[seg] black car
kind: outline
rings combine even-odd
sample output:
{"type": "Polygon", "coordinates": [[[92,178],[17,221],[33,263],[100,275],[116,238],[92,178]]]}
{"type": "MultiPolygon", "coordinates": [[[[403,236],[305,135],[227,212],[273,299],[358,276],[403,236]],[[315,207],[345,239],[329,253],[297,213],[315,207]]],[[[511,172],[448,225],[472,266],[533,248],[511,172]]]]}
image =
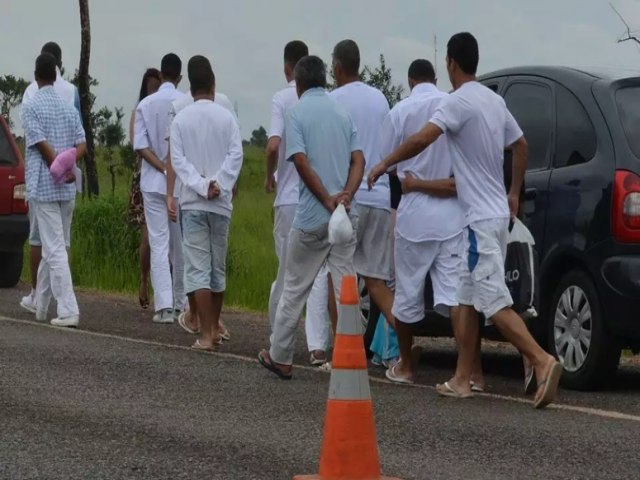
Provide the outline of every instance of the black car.
{"type": "Polygon", "coordinates": [[[22,269],[23,259],[23,247],[29,232],[29,224],[27,206],[25,200],[25,168],[22,156],[5,119],[0,114],[0,287],[13,287],[18,283],[22,269]]]}
{"type": "MultiPolygon", "coordinates": [[[[523,67],[502,70],[484,75],[478,80],[502,96],[524,132],[529,148],[524,197],[524,220],[534,236],[539,259],[539,317],[528,321],[529,328],[541,344],[558,357],[564,368],[563,383],[571,389],[591,389],[603,386],[617,368],[623,347],[640,352],[640,74],[627,72],[600,72],[560,67],[523,67]]],[[[451,336],[450,323],[428,309],[423,322],[416,326],[416,334],[426,336],[451,336]]],[[[428,306],[433,304],[429,285],[425,293],[428,306]]],[[[495,337],[497,332],[486,328],[485,336],[495,337]]],[[[372,334],[374,322],[369,322],[368,335],[372,334]]],[[[371,318],[377,318],[378,312],[371,312],[371,318]]],[[[505,154],[505,162],[511,162],[510,156],[505,154]]]]}

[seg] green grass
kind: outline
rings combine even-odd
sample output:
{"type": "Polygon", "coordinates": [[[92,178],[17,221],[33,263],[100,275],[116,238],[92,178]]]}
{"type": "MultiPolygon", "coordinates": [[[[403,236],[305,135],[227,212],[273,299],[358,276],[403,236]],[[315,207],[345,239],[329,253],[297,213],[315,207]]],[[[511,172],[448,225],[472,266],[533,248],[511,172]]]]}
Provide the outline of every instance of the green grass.
{"type": "MultiPolygon", "coordinates": [[[[102,154],[98,162],[101,196],[91,200],[78,196],[72,228],[72,272],[75,286],[106,291],[137,294],[139,282],[138,249],[140,234],[139,229],[128,224],[126,219],[131,172],[121,169],[116,178],[115,191],[111,193],[111,178],[102,154]]],[[[261,149],[246,147],[239,194],[234,203],[227,263],[227,282],[226,305],[262,312],[267,311],[270,286],[275,277],[277,266],[272,235],[273,215],[272,207],[273,197],[265,194],[263,190],[264,166],[264,155],[261,149]]],[[[22,280],[29,281],[28,256],[26,254],[22,280]]]]}

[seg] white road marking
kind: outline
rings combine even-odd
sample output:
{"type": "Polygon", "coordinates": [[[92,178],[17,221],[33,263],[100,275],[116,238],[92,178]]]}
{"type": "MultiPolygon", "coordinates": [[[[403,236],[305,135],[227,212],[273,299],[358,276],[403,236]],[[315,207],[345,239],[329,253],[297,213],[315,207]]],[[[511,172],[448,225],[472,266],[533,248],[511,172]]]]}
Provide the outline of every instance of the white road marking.
{"type": "MultiPolygon", "coordinates": [[[[47,323],[13,318],[0,315],[0,321],[31,325],[67,333],[85,335],[122,341],[149,346],[167,348],[192,352],[196,354],[201,354],[253,363],[258,361],[254,358],[236,354],[223,352],[211,352],[195,351],[187,346],[163,343],[150,340],[139,339],[106,333],[70,328],[55,327],[47,323]]],[[[615,411],[564,404],[551,404],[547,409],[567,411],[610,419],[640,422],[640,416],[615,411]]],[[[524,398],[488,393],[476,393],[475,396],[486,398],[524,404],[533,404],[530,400],[524,398]]],[[[314,367],[303,365],[294,365],[296,370],[302,370],[326,375],[330,372],[314,367]]],[[[419,384],[405,385],[397,388],[416,388],[430,390],[435,390],[434,386],[419,384]]],[[[396,385],[385,379],[370,376],[370,381],[377,384],[396,385]]]]}

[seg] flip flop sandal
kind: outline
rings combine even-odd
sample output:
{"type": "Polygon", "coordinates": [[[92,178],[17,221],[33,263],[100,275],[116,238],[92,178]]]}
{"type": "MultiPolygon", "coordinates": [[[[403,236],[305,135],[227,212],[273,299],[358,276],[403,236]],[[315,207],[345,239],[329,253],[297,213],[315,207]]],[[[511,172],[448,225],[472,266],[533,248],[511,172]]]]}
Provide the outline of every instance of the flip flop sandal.
{"type": "Polygon", "coordinates": [[[470,382],[471,390],[472,392],[479,393],[484,393],[485,389],[482,387],[479,386],[472,381],[470,382]]]}
{"type": "Polygon", "coordinates": [[[178,319],[178,323],[180,327],[188,333],[191,334],[197,334],[200,332],[197,330],[192,329],[187,325],[186,320],[186,318],[187,312],[183,312],[179,315],[178,319]]]}
{"type": "Polygon", "coordinates": [[[402,384],[406,385],[410,385],[414,384],[414,381],[400,376],[396,373],[396,369],[400,362],[398,362],[386,370],[385,375],[388,380],[394,383],[402,384]]]}
{"type": "Polygon", "coordinates": [[[221,334],[220,333],[220,338],[225,341],[230,341],[231,339],[231,335],[228,329],[225,328],[221,334]]]}
{"type": "Polygon", "coordinates": [[[205,345],[200,342],[200,338],[190,347],[193,349],[199,351],[214,351],[216,350],[215,346],[209,346],[205,345]]]}
{"type": "Polygon", "coordinates": [[[448,382],[443,383],[445,384],[440,384],[436,385],[436,390],[439,395],[446,397],[454,398],[459,399],[470,399],[474,397],[473,393],[469,394],[463,394],[455,390],[448,382]]]}
{"type": "Polygon", "coordinates": [[[277,375],[280,379],[285,380],[291,380],[292,376],[292,373],[287,373],[283,371],[273,363],[268,354],[264,349],[258,355],[258,360],[261,365],[268,370],[277,375]]]}
{"type": "Polygon", "coordinates": [[[557,394],[558,386],[562,373],[562,367],[560,363],[555,360],[549,371],[546,378],[539,383],[538,386],[539,395],[534,404],[534,409],[542,409],[544,408],[554,401],[557,394]]]}
{"type": "Polygon", "coordinates": [[[525,374],[524,385],[524,391],[526,395],[528,395],[533,394],[536,390],[535,383],[535,372],[533,368],[532,367],[526,375],[525,374]]]}

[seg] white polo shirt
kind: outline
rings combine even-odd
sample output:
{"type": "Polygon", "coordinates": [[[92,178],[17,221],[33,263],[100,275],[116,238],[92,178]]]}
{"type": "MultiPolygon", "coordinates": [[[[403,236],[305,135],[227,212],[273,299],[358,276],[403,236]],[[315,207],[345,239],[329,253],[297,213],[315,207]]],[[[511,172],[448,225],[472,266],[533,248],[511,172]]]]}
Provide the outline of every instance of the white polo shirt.
{"type": "Polygon", "coordinates": [[[362,147],[366,162],[365,171],[361,185],[355,197],[357,204],[375,208],[390,210],[390,195],[389,180],[387,175],[382,176],[370,192],[367,182],[369,173],[373,167],[379,163],[383,158],[380,152],[380,137],[382,125],[389,111],[389,106],[385,96],[377,89],[359,81],[347,84],[332,91],[331,96],[342,106],[346,109],[355,125],[359,143],[362,147]]]}
{"type": "MultiPolygon", "coordinates": [[[[401,237],[412,242],[435,241],[443,241],[458,235],[463,229],[463,212],[457,197],[441,198],[422,193],[413,192],[403,195],[397,214],[396,231],[401,237]]],[[[414,87],[409,97],[398,103],[390,112],[386,118],[382,130],[382,155],[387,156],[408,138],[421,130],[429,121],[442,101],[448,95],[430,83],[421,83],[414,87]]],[[[432,145],[414,158],[400,163],[397,167],[398,177],[402,180],[409,171],[415,177],[422,180],[438,180],[450,178],[453,174],[450,144],[443,135],[432,145]]]]}
{"type": "Polygon", "coordinates": [[[504,184],[504,149],[518,140],[523,134],[515,119],[508,110],[503,99],[491,90],[475,81],[464,84],[443,100],[430,121],[444,131],[451,146],[453,155],[453,169],[456,180],[458,197],[465,212],[465,225],[482,220],[502,218],[509,218],[510,214],[504,184]]]}
{"type": "Polygon", "coordinates": [[[272,101],[272,105],[269,138],[278,136],[281,140],[279,151],[277,167],[277,190],[274,205],[276,207],[288,205],[297,205],[299,200],[299,176],[293,162],[286,161],[285,154],[286,148],[285,119],[287,114],[291,108],[297,104],[298,98],[295,81],[291,81],[286,87],[275,94],[272,101]]]}
{"type": "MultiPolygon", "coordinates": [[[[168,144],[166,136],[169,114],[172,103],[184,95],[170,82],[165,82],[160,87],[158,91],[142,100],[137,106],[134,125],[134,149],[138,150],[147,148],[151,149],[161,162],[164,162],[168,154],[168,144]]],[[[147,162],[143,160],[141,171],[141,191],[166,195],[167,189],[166,176],[147,162]]]]}
{"type": "Polygon", "coordinates": [[[183,185],[180,197],[180,205],[183,210],[197,210],[211,212],[230,217],[232,210],[232,190],[239,176],[243,161],[243,151],[241,135],[235,118],[229,111],[210,100],[200,100],[185,108],[177,114],[172,124],[170,137],[172,165],[183,185]],[[220,197],[212,200],[207,199],[208,188],[211,181],[216,181],[221,189],[220,197]]]}

